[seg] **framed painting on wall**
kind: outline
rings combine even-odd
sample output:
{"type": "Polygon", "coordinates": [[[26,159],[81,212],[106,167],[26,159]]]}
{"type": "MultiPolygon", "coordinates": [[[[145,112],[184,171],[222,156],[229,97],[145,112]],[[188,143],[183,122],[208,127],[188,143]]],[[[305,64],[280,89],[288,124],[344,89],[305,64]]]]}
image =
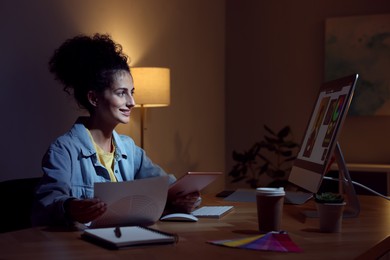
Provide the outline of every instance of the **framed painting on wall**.
{"type": "Polygon", "coordinates": [[[378,115],[390,115],[390,14],[382,15],[357,16],[330,18],[326,20],[325,41],[325,78],[327,81],[355,73],[359,73],[359,79],[356,88],[354,97],[349,111],[349,115],[365,116],[378,115]]]}

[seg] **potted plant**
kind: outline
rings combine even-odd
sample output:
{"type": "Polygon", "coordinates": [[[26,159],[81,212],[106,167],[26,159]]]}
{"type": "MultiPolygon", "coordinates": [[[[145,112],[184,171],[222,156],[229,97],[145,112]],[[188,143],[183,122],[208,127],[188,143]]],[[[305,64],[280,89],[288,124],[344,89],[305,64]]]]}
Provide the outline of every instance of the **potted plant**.
{"type": "Polygon", "coordinates": [[[264,124],[264,128],[267,133],[262,141],[257,142],[250,147],[249,150],[242,152],[238,152],[234,150],[232,155],[233,159],[236,163],[228,175],[232,177],[232,183],[244,180],[249,184],[251,188],[257,188],[259,184],[259,179],[261,175],[266,174],[276,181],[285,180],[287,175],[291,171],[292,163],[295,159],[299,146],[299,144],[293,141],[292,131],[288,125],[284,127],[279,131],[277,133],[264,124]]]}
{"type": "Polygon", "coordinates": [[[322,204],[336,204],[343,203],[344,201],[344,197],[342,194],[330,192],[321,192],[323,193],[315,194],[314,199],[315,197],[315,202],[322,204]]]}
{"type": "Polygon", "coordinates": [[[319,194],[315,194],[314,198],[315,200],[320,222],[320,231],[330,233],[340,232],[341,230],[343,215],[343,211],[346,203],[342,194],[335,193],[331,192],[324,192],[319,194]]]}

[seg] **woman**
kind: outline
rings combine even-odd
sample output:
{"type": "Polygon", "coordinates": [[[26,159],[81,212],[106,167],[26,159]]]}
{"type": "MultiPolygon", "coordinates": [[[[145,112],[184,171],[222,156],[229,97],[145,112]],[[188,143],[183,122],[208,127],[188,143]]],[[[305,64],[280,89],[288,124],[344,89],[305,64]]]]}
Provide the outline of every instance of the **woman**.
{"type": "MultiPolygon", "coordinates": [[[[42,167],[44,174],[41,182],[37,189],[32,218],[33,225],[66,225],[74,222],[87,223],[101,216],[107,210],[107,205],[98,199],[93,197],[93,186],[94,182],[124,181],[166,175],[164,171],[150,160],[142,149],[138,147],[130,137],[118,134],[114,129],[120,123],[125,124],[129,122],[131,111],[135,104],[133,96],[134,90],[133,81],[127,61],[127,56],[122,53],[122,47],[118,44],[114,43],[108,35],[96,34],[92,37],[81,35],[65,41],[55,52],[49,63],[50,70],[64,86],[64,91],[73,95],[79,106],[86,109],[90,117],[80,117],[70,130],[52,143],[43,158],[42,167]]],[[[199,194],[192,194],[167,203],[183,211],[191,211],[199,199],[199,194]]],[[[169,175],[171,183],[175,181],[175,176],[169,175]]]]}

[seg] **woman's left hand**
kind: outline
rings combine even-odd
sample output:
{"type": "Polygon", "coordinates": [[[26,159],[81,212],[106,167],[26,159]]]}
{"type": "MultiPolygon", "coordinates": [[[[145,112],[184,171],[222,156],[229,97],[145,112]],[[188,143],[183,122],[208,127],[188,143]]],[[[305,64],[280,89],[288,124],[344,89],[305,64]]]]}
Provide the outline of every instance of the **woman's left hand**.
{"type": "Polygon", "coordinates": [[[173,200],[169,201],[170,209],[175,211],[178,212],[183,212],[188,213],[192,212],[195,208],[199,206],[201,202],[201,197],[199,192],[194,192],[180,197],[178,197],[173,200]]]}

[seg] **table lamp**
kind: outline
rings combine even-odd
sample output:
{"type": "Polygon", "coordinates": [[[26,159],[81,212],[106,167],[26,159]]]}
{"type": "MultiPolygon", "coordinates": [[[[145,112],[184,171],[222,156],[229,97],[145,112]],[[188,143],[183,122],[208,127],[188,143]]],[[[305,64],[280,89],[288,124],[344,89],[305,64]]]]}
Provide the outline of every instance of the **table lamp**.
{"type": "Polygon", "coordinates": [[[160,107],[169,106],[170,102],[170,71],[168,68],[152,67],[134,67],[130,69],[133,79],[135,91],[134,96],[136,107],[141,107],[140,128],[141,144],[141,148],[144,148],[144,122],[146,114],[146,107],[160,107]]]}

